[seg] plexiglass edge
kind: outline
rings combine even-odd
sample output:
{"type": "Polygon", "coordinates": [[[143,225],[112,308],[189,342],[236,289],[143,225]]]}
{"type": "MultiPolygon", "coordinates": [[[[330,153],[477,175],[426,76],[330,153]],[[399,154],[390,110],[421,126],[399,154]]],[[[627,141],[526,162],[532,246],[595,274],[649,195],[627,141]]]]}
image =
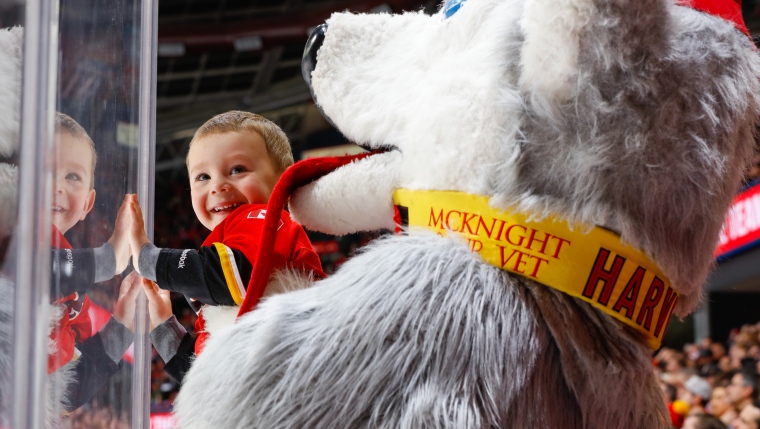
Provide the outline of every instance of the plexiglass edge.
{"type": "Polygon", "coordinates": [[[15,302],[14,349],[14,385],[13,428],[44,428],[47,402],[47,379],[46,362],[49,324],[50,280],[49,270],[39,268],[50,266],[50,250],[52,183],[52,137],[57,65],[58,1],[30,0],[26,2],[22,84],[20,146],[18,225],[16,232],[17,254],[15,302]]]}
{"type": "MultiPolygon", "coordinates": [[[[155,163],[155,111],[156,89],[156,66],[158,11],[158,2],[153,0],[142,0],[141,4],[140,58],[139,121],[138,182],[138,198],[144,214],[146,233],[152,242],[153,238],[155,163]]],[[[135,356],[133,378],[133,395],[132,425],[133,429],[146,429],[150,426],[149,407],[150,346],[147,304],[145,295],[141,293],[138,298],[135,316],[135,356]]]]}

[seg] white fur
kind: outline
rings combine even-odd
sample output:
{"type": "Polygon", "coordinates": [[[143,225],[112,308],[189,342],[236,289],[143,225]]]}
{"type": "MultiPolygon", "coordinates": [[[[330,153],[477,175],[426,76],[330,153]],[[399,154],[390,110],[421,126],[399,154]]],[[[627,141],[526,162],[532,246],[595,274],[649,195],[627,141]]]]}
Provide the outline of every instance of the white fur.
{"type": "Polygon", "coordinates": [[[60,422],[65,416],[66,409],[69,407],[68,396],[68,392],[75,387],[76,379],[76,371],[75,369],[77,362],[72,360],[48,376],[48,396],[46,404],[46,410],[47,412],[45,424],[47,429],[59,427],[60,422]]]}
{"type": "MultiPolygon", "coordinates": [[[[10,427],[12,408],[11,400],[13,393],[13,381],[11,376],[13,372],[12,358],[13,350],[14,306],[13,308],[15,282],[0,272],[0,426],[10,427]]],[[[48,377],[44,421],[46,429],[56,427],[62,416],[68,404],[67,393],[75,383],[75,360],[64,365],[48,377]]],[[[48,325],[50,330],[54,329],[62,314],[62,307],[51,305],[48,325]]],[[[52,341],[48,342],[48,353],[55,353],[58,345],[52,341]]]]}
{"type": "Polygon", "coordinates": [[[527,92],[538,94],[552,100],[568,100],[574,93],[578,70],[578,59],[580,40],[585,21],[591,15],[589,2],[581,0],[544,0],[527,2],[521,24],[526,38],[521,51],[523,72],[520,77],[520,88],[527,92]]]}
{"type": "MultiPolygon", "coordinates": [[[[75,387],[76,379],[76,360],[76,357],[59,368],[53,373],[48,376],[47,388],[46,415],[45,423],[47,428],[51,428],[56,427],[65,413],[66,409],[70,408],[69,395],[69,391],[75,387]]],[[[51,305],[48,319],[49,331],[50,332],[57,328],[60,320],[67,308],[62,305],[51,305]]],[[[55,355],[58,351],[58,344],[50,339],[48,342],[48,355],[55,355]]]]}
{"type": "Polygon", "coordinates": [[[212,336],[227,327],[231,326],[235,321],[240,306],[204,306],[202,310],[203,317],[205,322],[204,326],[206,331],[212,336]]]}
{"type": "MultiPolygon", "coordinates": [[[[327,38],[318,53],[318,65],[312,75],[312,81],[319,105],[348,138],[373,148],[389,145],[398,148],[403,156],[396,161],[396,173],[381,180],[402,187],[421,189],[454,189],[477,193],[488,192],[488,180],[500,147],[516,128],[517,113],[522,107],[521,100],[515,89],[509,87],[504,70],[510,59],[501,54],[516,31],[522,4],[517,0],[499,2],[478,0],[467,3],[450,21],[415,13],[393,16],[385,14],[370,15],[334,14],[328,21],[327,38]]],[[[365,173],[358,168],[354,176],[344,178],[339,190],[343,193],[346,187],[365,183],[365,173]]],[[[324,190],[316,189],[315,206],[338,204],[335,198],[324,190]],[[323,192],[330,198],[320,199],[323,192]]],[[[368,218],[375,215],[375,203],[354,213],[354,217],[368,218]]],[[[297,204],[292,204],[297,216],[303,216],[297,204]]],[[[390,196],[386,194],[380,200],[390,204],[390,196]]]]}
{"type": "Polygon", "coordinates": [[[398,162],[401,157],[400,152],[395,151],[358,161],[342,167],[322,180],[316,181],[296,191],[291,198],[291,205],[295,207],[310,207],[309,211],[297,211],[293,213],[294,219],[300,223],[309,225],[314,229],[337,235],[341,235],[367,228],[371,230],[393,229],[393,205],[391,196],[393,191],[397,186],[398,162]],[[343,183],[351,183],[350,188],[340,188],[343,183]],[[345,198],[349,192],[351,196],[345,198]]]}
{"type": "Polygon", "coordinates": [[[20,26],[11,28],[0,29],[0,77],[0,105],[6,109],[0,117],[0,156],[9,156],[16,152],[19,143],[20,109],[21,70],[23,39],[23,30],[20,26]]]}
{"type": "MultiPolygon", "coordinates": [[[[264,292],[262,298],[266,298],[275,295],[305,288],[311,286],[311,277],[299,271],[288,269],[284,269],[274,273],[264,292]]],[[[202,311],[205,323],[204,326],[211,338],[228,327],[232,326],[235,322],[240,308],[239,306],[207,306],[203,307],[202,311]]]]}

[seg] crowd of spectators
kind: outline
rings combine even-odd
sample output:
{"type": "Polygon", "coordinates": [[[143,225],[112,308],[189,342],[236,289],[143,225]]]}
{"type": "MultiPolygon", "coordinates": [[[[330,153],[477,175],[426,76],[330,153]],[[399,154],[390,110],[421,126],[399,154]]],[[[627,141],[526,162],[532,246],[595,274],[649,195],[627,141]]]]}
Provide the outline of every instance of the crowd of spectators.
{"type": "Polygon", "coordinates": [[[654,356],[654,371],[660,381],[660,385],[674,427],[688,429],[760,429],[760,402],[758,402],[758,371],[760,367],[760,323],[753,325],[746,325],[732,331],[726,345],[706,338],[695,344],[686,344],[681,351],[664,347],[654,356]]]}
{"type": "Polygon", "coordinates": [[[94,428],[107,429],[129,429],[132,427],[130,422],[126,415],[117,413],[112,407],[97,404],[98,403],[88,404],[75,410],[64,419],[62,423],[62,429],[90,429],[94,428]]]}

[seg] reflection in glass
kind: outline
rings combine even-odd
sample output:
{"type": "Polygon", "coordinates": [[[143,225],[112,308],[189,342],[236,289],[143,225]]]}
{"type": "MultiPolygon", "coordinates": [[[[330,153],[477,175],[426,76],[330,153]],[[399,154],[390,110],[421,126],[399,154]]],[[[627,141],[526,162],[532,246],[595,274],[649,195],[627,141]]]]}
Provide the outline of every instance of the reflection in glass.
{"type": "Polygon", "coordinates": [[[20,86],[23,32],[20,27],[14,27],[21,23],[23,7],[21,2],[0,2],[0,105],[9,109],[0,120],[0,427],[11,427],[13,390],[12,369],[12,347],[14,314],[13,310],[15,277],[13,264],[9,257],[11,238],[15,230],[18,192],[17,171],[19,132],[20,126],[18,114],[20,99],[20,86]]]}
{"type": "Polygon", "coordinates": [[[132,424],[132,351],[127,349],[132,342],[134,303],[138,284],[134,275],[127,275],[128,245],[121,237],[125,221],[119,210],[125,194],[135,191],[137,168],[137,143],[131,130],[138,126],[137,112],[140,2],[128,1],[110,2],[63,0],[60,5],[59,65],[56,125],[54,139],[54,157],[52,213],[53,257],[51,284],[51,300],[61,315],[53,332],[59,350],[49,358],[48,368],[51,384],[59,397],[50,397],[54,407],[59,400],[65,411],[63,428],[93,427],[126,428],[132,424]]]}
{"type": "Polygon", "coordinates": [[[134,303],[138,290],[134,275],[126,276],[113,309],[113,317],[106,317],[104,309],[91,301],[88,293],[94,284],[112,279],[126,268],[129,256],[126,233],[130,223],[123,209],[118,212],[108,243],[96,248],[72,248],[64,235],[78,226],[93,209],[97,195],[94,180],[97,157],[94,143],[85,130],[68,115],[55,113],[54,140],[55,166],[53,171],[52,228],[52,284],[55,291],[53,297],[55,324],[51,338],[56,347],[48,359],[48,371],[55,394],[60,397],[53,405],[60,403],[66,412],[75,411],[90,400],[123,366],[122,357],[131,343],[133,336],[134,303]],[[99,312],[107,322],[97,321],[99,312]]]}

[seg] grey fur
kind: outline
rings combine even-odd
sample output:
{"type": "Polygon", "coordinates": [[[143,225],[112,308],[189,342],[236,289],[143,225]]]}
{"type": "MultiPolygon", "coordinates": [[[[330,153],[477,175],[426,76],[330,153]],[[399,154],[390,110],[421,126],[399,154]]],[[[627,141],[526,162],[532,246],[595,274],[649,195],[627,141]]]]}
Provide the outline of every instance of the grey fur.
{"type": "MultiPolygon", "coordinates": [[[[559,213],[572,221],[610,226],[620,232],[624,240],[647,251],[682,292],[700,289],[711,265],[725,211],[739,182],[754,142],[755,126],[760,110],[760,62],[747,37],[741,35],[731,24],[685,7],[664,7],[665,2],[651,0],[632,2],[597,2],[600,19],[594,19],[583,38],[576,97],[564,104],[545,100],[538,94],[527,94],[520,132],[520,151],[516,163],[510,146],[506,151],[492,182],[495,203],[502,206],[515,204],[537,213],[559,213]],[[610,11],[616,6],[632,10],[630,15],[614,17],[610,11]],[[517,181],[500,181],[516,172],[517,181]]],[[[676,313],[684,317],[699,304],[699,293],[679,301],[676,313]]]]}
{"type": "Polygon", "coordinates": [[[12,346],[13,334],[13,309],[14,283],[6,276],[0,273],[0,426],[5,427],[11,427],[10,423],[12,407],[13,388],[12,369],[12,356],[13,350],[12,346]]]}
{"type": "MultiPolygon", "coordinates": [[[[12,363],[13,349],[14,311],[13,307],[15,283],[0,272],[0,426],[7,427],[11,426],[13,399],[13,367],[12,363]]],[[[75,360],[60,368],[54,373],[49,375],[47,383],[48,389],[45,409],[47,414],[44,419],[45,427],[50,428],[56,427],[68,405],[67,392],[71,387],[75,376],[75,360]]]]}
{"type": "Polygon", "coordinates": [[[209,341],[207,350],[224,343],[224,353],[211,360],[198,358],[185,381],[177,404],[182,428],[337,428],[665,428],[663,420],[667,414],[651,370],[650,350],[618,323],[563,294],[513,276],[486,264],[460,243],[430,234],[381,240],[343,266],[336,275],[302,291],[271,297],[237,323],[236,328],[223,331],[209,341]],[[199,395],[223,405],[223,409],[183,409],[188,395],[199,395]],[[224,389],[209,391],[210,378],[234,368],[235,376],[225,378],[224,389]],[[626,387],[610,391],[609,383],[626,387]],[[216,420],[203,421],[211,412],[216,420]]]}

